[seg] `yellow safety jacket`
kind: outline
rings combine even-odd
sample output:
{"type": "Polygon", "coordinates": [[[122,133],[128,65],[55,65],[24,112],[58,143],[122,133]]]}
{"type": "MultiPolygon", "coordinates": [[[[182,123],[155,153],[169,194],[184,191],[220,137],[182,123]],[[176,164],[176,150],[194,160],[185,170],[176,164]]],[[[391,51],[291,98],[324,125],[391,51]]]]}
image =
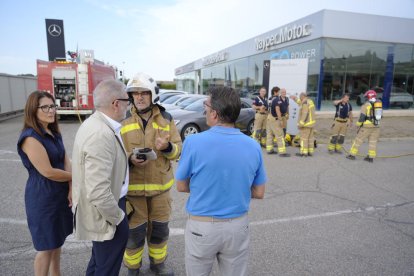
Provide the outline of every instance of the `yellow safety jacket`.
{"type": "Polygon", "coordinates": [[[171,115],[163,110],[162,112],[157,104],[152,109],[152,115],[148,120],[145,130],[144,131],[142,119],[138,115],[134,107],[131,108],[131,116],[125,119],[122,123],[121,134],[126,151],[128,155],[132,154],[133,148],[151,148],[157,153],[157,160],[150,160],[145,167],[130,166],[128,196],[152,196],[160,194],[170,189],[174,182],[174,178],[171,160],[177,160],[181,154],[182,142],[171,115]],[[155,148],[155,141],[157,137],[168,137],[172,147],[171,152],[164,152],[160,151],[155,148]]]}
{"type": "Polygon", "coordinates": [[[363,106],[362,104],[360,116],[358,122],[355,124],[358,126],[366,128],[370,128],[379,127],[379,125],[374,125],[374,117],[372,105],[368,100],[363,106]]]}
{"type": "Polygon", "coordinates": [[[298,127],[308,127],[310,128],[314,126],[316,122],[315,119],[315,107],[314,103],[311,99],[307,99],[302,102],[298,99],[296,102],[300,107],[298,121],[298,127]]]}

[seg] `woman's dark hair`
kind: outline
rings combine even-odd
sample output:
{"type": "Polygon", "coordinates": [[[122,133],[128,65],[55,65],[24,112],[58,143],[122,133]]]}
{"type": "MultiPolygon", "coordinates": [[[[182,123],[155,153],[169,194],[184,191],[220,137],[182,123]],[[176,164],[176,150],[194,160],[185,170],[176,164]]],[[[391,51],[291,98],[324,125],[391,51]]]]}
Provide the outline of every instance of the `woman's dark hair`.
{"type": "MultiPolygon", "coordinates": [[[[39,109],[39,103],[41,99],[45,97],[51,99],[53,103],[55,103],[55,99],[50,93],[42,91],[33,91],[29,96],[27,100],[24,112],[24,123],[23,130],[29,128],[33,128],[39,135],[43,136],[42,128],[43,128],[37,117],[37,112],[39,109]]],[[[55,118],[54,122],[49,124],[48,127],[53,133],[60,133],[59,126],[58,127],[57,116],[55,112],[55,118]]]]}
{"type": "Polygon", "coordinates": [[[219,119],[220,123],[235,123],[240,113],[241,107],[241,101],[239,96],[237,92],[233,88],[229,87],[213,87],[208,90],[208,94],[210,95],[211,99],[211,108],[217,112],[219,119]]]}
{"type": "Polygon", "coordinates": [[[279,92],[280,90],[281,89],[277,86],[273,87],[271,91],[272,93],[273,96],[275,93],[275,92],[279,92]]]}

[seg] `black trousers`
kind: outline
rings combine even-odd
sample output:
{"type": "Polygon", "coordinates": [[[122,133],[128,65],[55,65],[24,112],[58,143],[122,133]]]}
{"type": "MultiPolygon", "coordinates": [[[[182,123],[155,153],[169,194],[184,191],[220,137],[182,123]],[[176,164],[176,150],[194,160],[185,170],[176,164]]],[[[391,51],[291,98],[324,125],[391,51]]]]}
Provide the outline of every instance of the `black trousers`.
{"type": "MultiPolygon", "coordinates": [[[[127,216],[125,215],[124,220],[117,226],[115,234],[112,240],[100,242],[93,241],[92,253],[91,258],[88,265],[86,273],[87,276],[118,276],[122,262],[123,256],[126,246],[128,238],[129,227],[128,226],[127,216]]],[[[119,200],[119,206],[125,213],[126,200],[125,196],[119,200]]]]}

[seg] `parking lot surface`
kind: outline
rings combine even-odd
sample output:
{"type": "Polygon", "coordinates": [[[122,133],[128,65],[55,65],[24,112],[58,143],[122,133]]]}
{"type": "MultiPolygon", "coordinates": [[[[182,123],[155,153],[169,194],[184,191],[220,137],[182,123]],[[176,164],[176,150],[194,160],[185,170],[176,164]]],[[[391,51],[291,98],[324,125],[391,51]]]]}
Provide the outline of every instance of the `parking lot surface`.
{"type": "MultiPolygon", "coordinates": [[[[249,267],[249,275],[414,275],[414,133],[390,121],[389,125],[395,128],[397,133],[403,132],[407,135],[391,135],[386,131],[378,146],[378,155],[385,158],[377,158],[372,165],[359,157],[354,161],[347,160],[343,154],[328,155],[325,145],[320,144],[313,157],[301,158],[297,157],[281,158],[276,155],[264,155],[268,178],[265,199],[252,201],[249,215],[251,236],[249,267]]],[[[22,126],[22,117],[0,122],[0,181],[1,185],[0,216],[0,275],[33,275],[33,259],[35,254],[27,227],[24,206],[24,192],[27,173],[21,163],[16,150],[16,142],[22,126]]],[[[173,186],[172,191],[173,202],[168,263],[175,271],[176,275],[185,275],[184,256],[184,229],[186,220],[185,203],[188,195],[176,192],[173,186]]],[[[64,246],[61,261],[63,275],[84,275],[92,246],[89,242],[77,241],[70,237],[64,246]]],[[[74,137],[79,126],[76,120],[60,121],[66,150],[71,154],[74,137]]],[[[142,275],[151,275],[148,258],[144,258],[142,275]]],[[[287,152],[294,154],[298,148],[287,147],[287,152]]],[[[361,148],[361,152],[366,153],[367,147],[365,143],[361,148]]],[[[349,149],[351,139],[347,139],[345,148],[349,149]]],[[[126,269],[122,267],[120,275],[126,275],[126,269]]],[[[216,267],[211,275],[218,275],[216,267]]],[[[322,142],[327,137],[319,136],[322,142]]],[[[354,138],[352,131],[348,138],[354,138]]]]}

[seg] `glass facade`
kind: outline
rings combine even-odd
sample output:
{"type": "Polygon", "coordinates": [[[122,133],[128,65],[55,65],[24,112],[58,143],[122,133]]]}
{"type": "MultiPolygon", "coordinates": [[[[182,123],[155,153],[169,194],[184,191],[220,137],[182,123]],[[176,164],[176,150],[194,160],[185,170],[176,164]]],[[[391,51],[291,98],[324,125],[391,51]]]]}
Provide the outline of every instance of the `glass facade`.
{"type": "Polygon", "coordinates": [[[176,76],[176,88],[177,90],[186,91],[190,93],[196,93],[197,89],[196,88],[199,79],[196,77],[198,77],[196,73],[197,72],[191,72],[182,74],[176,76]]]}
{"type": "Polygon", "coordinates": [[[229,60],[205,67],[188,73],[177,75],[177,89],[195,93],[205,94],[208,88],[214,86],[230,86],[239,91],[241,97],[252,97],[262,85],[263,79],[263,64],[265,60],[297,58],[309,58],[307,93],[316,101],[318,110],[333,110],[332,101],[341,97],[342,93],[350,93],[351,101],[356,107],[364,102],[363,93],[369,89],[374,89],[379,93],[378,97],[383,99],[385,108],[413,108],[414,80],[414,45],[344,39],[322,38],[313,40],[235,60],[229,60]]]}

